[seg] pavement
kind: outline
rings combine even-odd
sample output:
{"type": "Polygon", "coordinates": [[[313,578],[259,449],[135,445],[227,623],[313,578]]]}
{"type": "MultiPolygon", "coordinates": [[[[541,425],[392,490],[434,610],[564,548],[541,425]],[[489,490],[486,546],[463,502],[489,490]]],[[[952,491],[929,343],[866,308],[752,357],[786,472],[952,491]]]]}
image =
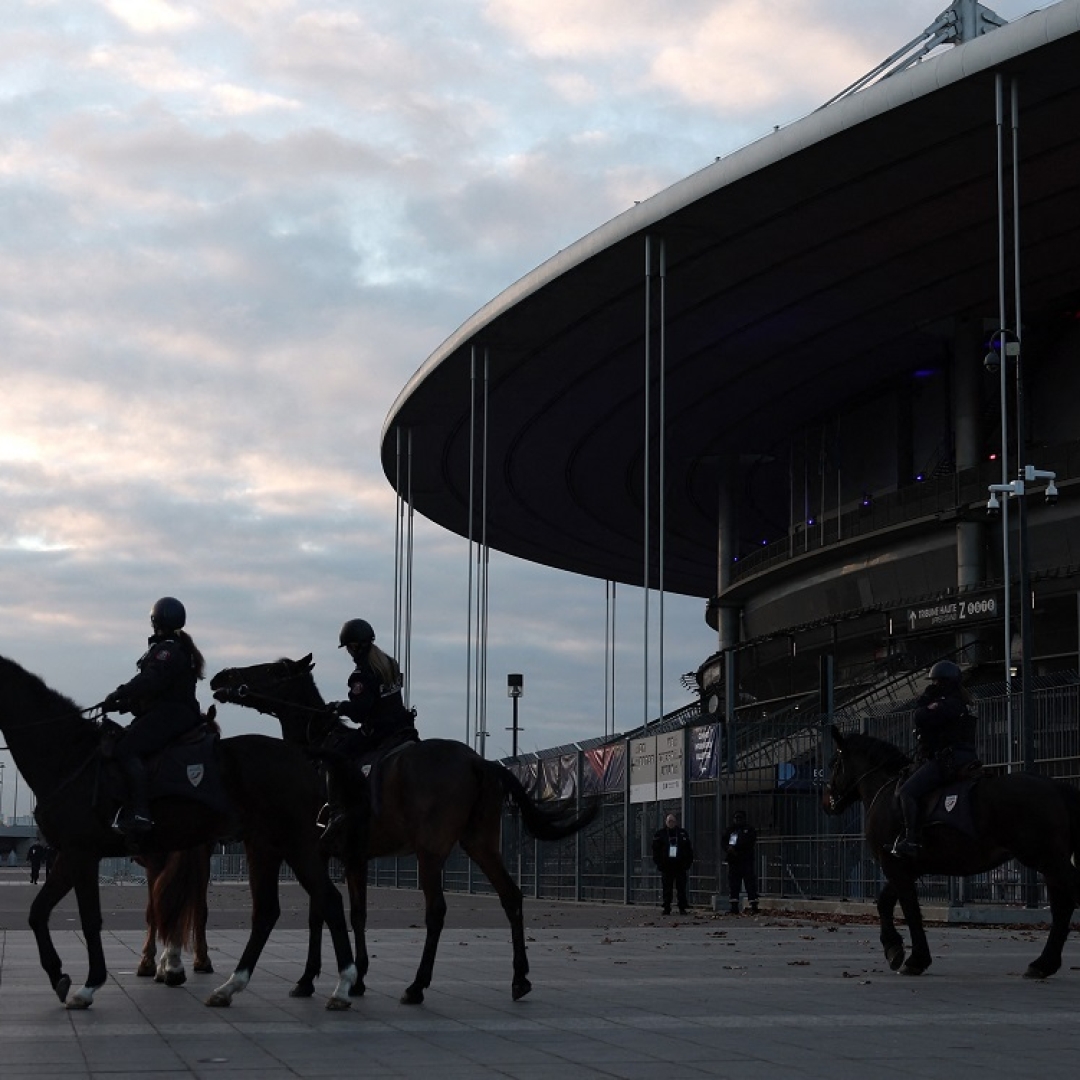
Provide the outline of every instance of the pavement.
{"type": "MultiPolygon", "coordinates": [[[[306,941],[303,897],[293,885],[283,887],[283,914],[248,988],[226,1009],[209,1009],[202,1002],[231,972],[246,939],[245,889],[235,885],[212,886],[209,935],[215,975],[190,975],[185,985],[173,989],[133,975],[142,940],[143,889],[132,885],[104,887],[105,949],[111,975],[87,1011],[65,1011],[43,976],[25,918],[34,886],[0,878],[0,1078],[116,1078],[124,1080],[334,1078],[514,1078],[518,1080],[757,1078],[994,1078],[1074,1076],[1080,1047],[1080,941],[1067,943],[1063,970],[1046,982],[1024,980],[1021,973],[1042,948],[1042,927],[937,925],[928,928],[935,965],[921,978],[902,977],[887,970],[872,918],[771,913],[733,918],[703,910],[668,918],[642,907],[525,901],[532,994],[512,1002],[510,936],[497,901],[490,897],[451,895],[433,983],[420,1007],[398,1003],[419,962],[423,939],[421,896],[412,890],[371,889],[368,992],[344,1013],[323,1008],[335,980],[325,973],[312,1000],[286,996],[301,969],[306,941]]],[[[74,907],[63,904],[53,916],[54,939],[76,986],[84,980],[86,959],[74,907]]]]}

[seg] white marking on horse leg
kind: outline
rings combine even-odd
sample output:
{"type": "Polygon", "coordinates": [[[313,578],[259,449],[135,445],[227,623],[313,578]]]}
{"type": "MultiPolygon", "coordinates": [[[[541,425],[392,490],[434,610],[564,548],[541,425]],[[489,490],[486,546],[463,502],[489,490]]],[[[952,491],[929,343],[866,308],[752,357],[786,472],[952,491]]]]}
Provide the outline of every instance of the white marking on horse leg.
{"type": "Polygon", "coordinates": [[[339,980],[331,996],[327,1001],[326,1008],[335,1011],[347,1009],[351,1007],[350,991],[357,982],[359,977],[355,964],[351,964],[339,972],[339,980]]]}
{"type": "Polygon", "coordinates": [[[224,984],[215,990],[207,1000],[206,1004],[217,1006],[228,1006],[235,995],[243,991],[247,986],[250,980],[250,972],[243,970],[237,969],[224,984]]]}
{"type": "Polygon", "coordinates": [[[88,1009],[93,1004],[93,998],[96,988],[87,986],[83,986],[72,996],[65,1002],[65,1009],[74,1010],[88,1009]]]}

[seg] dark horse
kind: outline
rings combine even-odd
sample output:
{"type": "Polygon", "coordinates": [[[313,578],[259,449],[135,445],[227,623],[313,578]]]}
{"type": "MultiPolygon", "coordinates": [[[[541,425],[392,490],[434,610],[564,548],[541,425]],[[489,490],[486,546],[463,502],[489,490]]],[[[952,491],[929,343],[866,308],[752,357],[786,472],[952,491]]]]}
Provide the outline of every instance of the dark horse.
{"type": "Polygon", "coordinates": [[[865,835],[887,880],[877,902],[881,928],[880,938],[891,969],[910,976],[922,973],[932,964],[916,890],[917,879],[926,874],[965,876],[986,872],[1013,858],[1043,874],[1050,903],[1052,926],[1042,953],[1028,967],[1024,977],[1041,979],[1053,975],[1061,967],[1061,955],[1080,892],[1080,874],[1073,860],[1080,856],[1080,792],[1063,782],[1026,773],[982,776],[975,784],[970,795],[974,837],[944,823],[924,827],[921,854],[915,859],[895,857],[890,850],[903,825],[895,795],[898,775],[911,762],[898,748],[882,740],[859,733],[843,734],[835,726],[831,728],[836,750],[824,792],[824,810],[837,815],[860,799],[865,807],[865,835]],[[894,909],[898,900],[911,935],[911,955],[905,960],[903,941],[894,923],[894,909]]]}
{"type": "MultiPolygon", "coordinates": [[[[251,934],[235,971],[206,1004],[226,1006],[248,981],[279,914],[278,879],[281,862],[287,862],[311,898],[309,925],[313,942],[324,917],[331,928],[340,979],[327,1008],[347,1008],[356,973],[341,899],[316,848],[318,831],[313,823],[323,796],[303,753],[280,740],[254,734],[218,740],[216,756],[230,810],[226,814],[189,799],[167,798],[153,800],[155,827],[141,848],[147,854],[182,852],[185,857],[168,859],[156,877],[153,910],[155,927],[176,953],[205,899],[206,844],[222,836],[240,835],[246,847],[253,905],[251,934]]],[[[0,725],[19,770],[37,796],[35,815],[43,833],[59,853],[52,872],[31,905],[30,918],[42,965],[58,998],[70,1008],[87,1008],[107,975],[101,939],[102,920],[97,868],[101,857],[130,855],[126,841],[110,828],[109,807],[101,804],[100,727],[85,718],[76,705],[10,660],[0,657],[0,725]],[[64,973],[47,926],[51,910],[74,887],[90,965],[85,984],[68,1000],[71,978],[64,973]]],[[[317,970],[320,957],[309,952],[308,964],[317,970]]]]}
{"type": "MultiPolygon", "coordinates": [[[[367,857],[416,854],[419,883],[425,897],[426,940],[417,974],[400,1001],[418,1005],[431,981],[436,952],[447,909],[442,883],[443,866],[457,842],[494,886],[510,924],[513,949],[512,998],[518,1000],[530,991],[522,909],[523,895],[502,860],[500,844],[503,801],[509,797],[519,807],[525,827],[538,840],[557,840],[578,832],[595,817],[595,805],[577,813],[572,809],[546,810],[532,800],[517,779],[501,764],[486,760],[459,741],[432,739],[410,745],[381,762],[375,811],[369,823],[366,851],[362,840],[350,844],[345,860],[361,983],[368,967],[365,941],[367,857]]],[[[239,703],[278,718],[286,742],[316,748],[338,719],[329,715],[311,673],[311,654],[297,661],[287,659],[219,672],[210,683],[217,700],[239,703]]],[[[355,776],[352,790],[358,800],[367,800],[366,784],[355,776]]]]}

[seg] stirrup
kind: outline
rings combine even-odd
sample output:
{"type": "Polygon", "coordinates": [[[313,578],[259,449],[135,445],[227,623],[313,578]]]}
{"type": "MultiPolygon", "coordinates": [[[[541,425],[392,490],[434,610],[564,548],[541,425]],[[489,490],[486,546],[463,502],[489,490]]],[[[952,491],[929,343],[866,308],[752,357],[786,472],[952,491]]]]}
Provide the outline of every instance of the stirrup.
{"type": "Polygon", "coordinates": [[[147,815],[140,813],[126,813],[123,807],[118,812],[112,824],[114,830],[127,837],[143,836],[151,832],[154,826],[153,820],[147,815]]]}
{"type": "Polygon", "coordinates": [[[327,829],[332,819],[331,807],[329,802],[323,804],[318,813],[315,820],[316,827],[323,831],[327,829]]]}
{"type": "Polygon", "coordinates": [[[906,858],[912,858],[917,856],[921,853],[922,847],[920,843],[914,838],[907,835],[903,835],[897,837],[891,850],[891,854],[897,857],[906,858]]]}

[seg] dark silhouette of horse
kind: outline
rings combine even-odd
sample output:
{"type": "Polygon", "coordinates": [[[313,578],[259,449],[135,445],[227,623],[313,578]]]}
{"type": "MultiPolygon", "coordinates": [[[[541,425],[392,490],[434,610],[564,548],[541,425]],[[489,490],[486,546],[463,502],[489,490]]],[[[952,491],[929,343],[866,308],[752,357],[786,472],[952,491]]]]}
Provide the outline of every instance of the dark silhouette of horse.
{"type": "MultiPolygon", "coordinates": [[[[229,807],[227,814],[186,798],[154,799],[154,829],[140,846],[140,854],[183,853],[181,857],[167,859],[155,877],[152,898],[153,921],[170,957],[177,957],[205,901],[205,845],[223,836],[240,836],[246,847],[253,907],[251,934],[234,973],[206,1002],[223,1007],[246,986],[280,912],[277,882],[282,861],[288,863],[311,898],[309,921],[312,943],[325,917],[331,931],[340,979],[326,1007],[346,1009],[356,975],[342,902],[317,851],[318,832],[314,820],[322,801],[321,789],[302,751],[279,740],[257,734],[218,740],[215,753],[229,807]]],[[[35,816],[46,839],[59,853],[52,872],[31,905],[30,918],[42,966],[60,1000],[70,1008],[88,1008],[107,975],[101,939],[102,921],[97,868],[101,857],[131,855],[126,841],[109,826],[115,806],[99,796],[105,777],[100,752],[101,730],[71,701],[10,660],[0,657],[0,726],[19,770],[37,796],[35,816]],[[52,941],[47,923],[52,909],[74,887],[90,965],[85,984],[68,1000],[71,983],[52,941]]],[[[317,971],[320,957],[309,948],[308,968],[317,971]]]]}
{"type": "Polygon", "coordinates": [[[832,733],[836,749],[822,801],[827,813],[839,814],[860,799],[865,809],[865,835],[887,880],[877,902],[881,928],[880,937],[890,968],[908,976],[922,974],[932,962],[915,885],[924,874],[940,874],[963,877],[988,871],[1013,858],[1043,874],[1050,903],[1052,925],[1042,953],[1028,966],[1024,977],[1042,979],[1058,972],[1071,918],[1080,896],[1080,874],[1073,860],[1080,857],[1080,792],[1066,783],[1027,773],[982,776],[971,789],[970,802],[974,836],[944,823],[924,826],[921,854],[915,859],[894,856],[890,850],[903,825],[895,794],[899,774],[911,762],[896,746],[868,735],[842,732],[833,725],[832,733]],[[898,900],[911,937],[911,955],[905,960],[903,939],[895,927],[894,910],[898,900]]]}
{"type": "MultiPolygon", "coordinates": [[[[500,846],[502,805],[508,797],[518,806],[526,829],[537,839],[553,841],[575,834],[593,819],[597,808],[591,805],[579,813],[572,808],[544,809],[531,799],[515,776],[497,762],[487,761],[461,742],[435,739],[411,744],[387,757],[377,767],[375,806],[365,833],[350,841],[344,856],[361,985],[368,963],[365,940],[367,859],[371,857],[416,854],[419,885],[424,894],[426,937],[420,965],[400,1001],[407,1004],[420,1004],[431,981],[437,948],[447,908],[442,882],[443,866],[457,842],[492,883],[510,924],[513,950],[512,998],[518,1000],[530,991],[522,909],[523,894],[503,863],[500,846]]],[[[329,731],[342,725],[329,714],[311,673],[313,666],[310,653],[300,660],[286,660],[221,671],[210,682],[217,701],[237,703],[278,718],[285,741],[316,750],[329,731]]],[[[329,756],[335,786],[351,796],[360,817],[368,809],[367,785],[355,770],[329,756]]]]}

